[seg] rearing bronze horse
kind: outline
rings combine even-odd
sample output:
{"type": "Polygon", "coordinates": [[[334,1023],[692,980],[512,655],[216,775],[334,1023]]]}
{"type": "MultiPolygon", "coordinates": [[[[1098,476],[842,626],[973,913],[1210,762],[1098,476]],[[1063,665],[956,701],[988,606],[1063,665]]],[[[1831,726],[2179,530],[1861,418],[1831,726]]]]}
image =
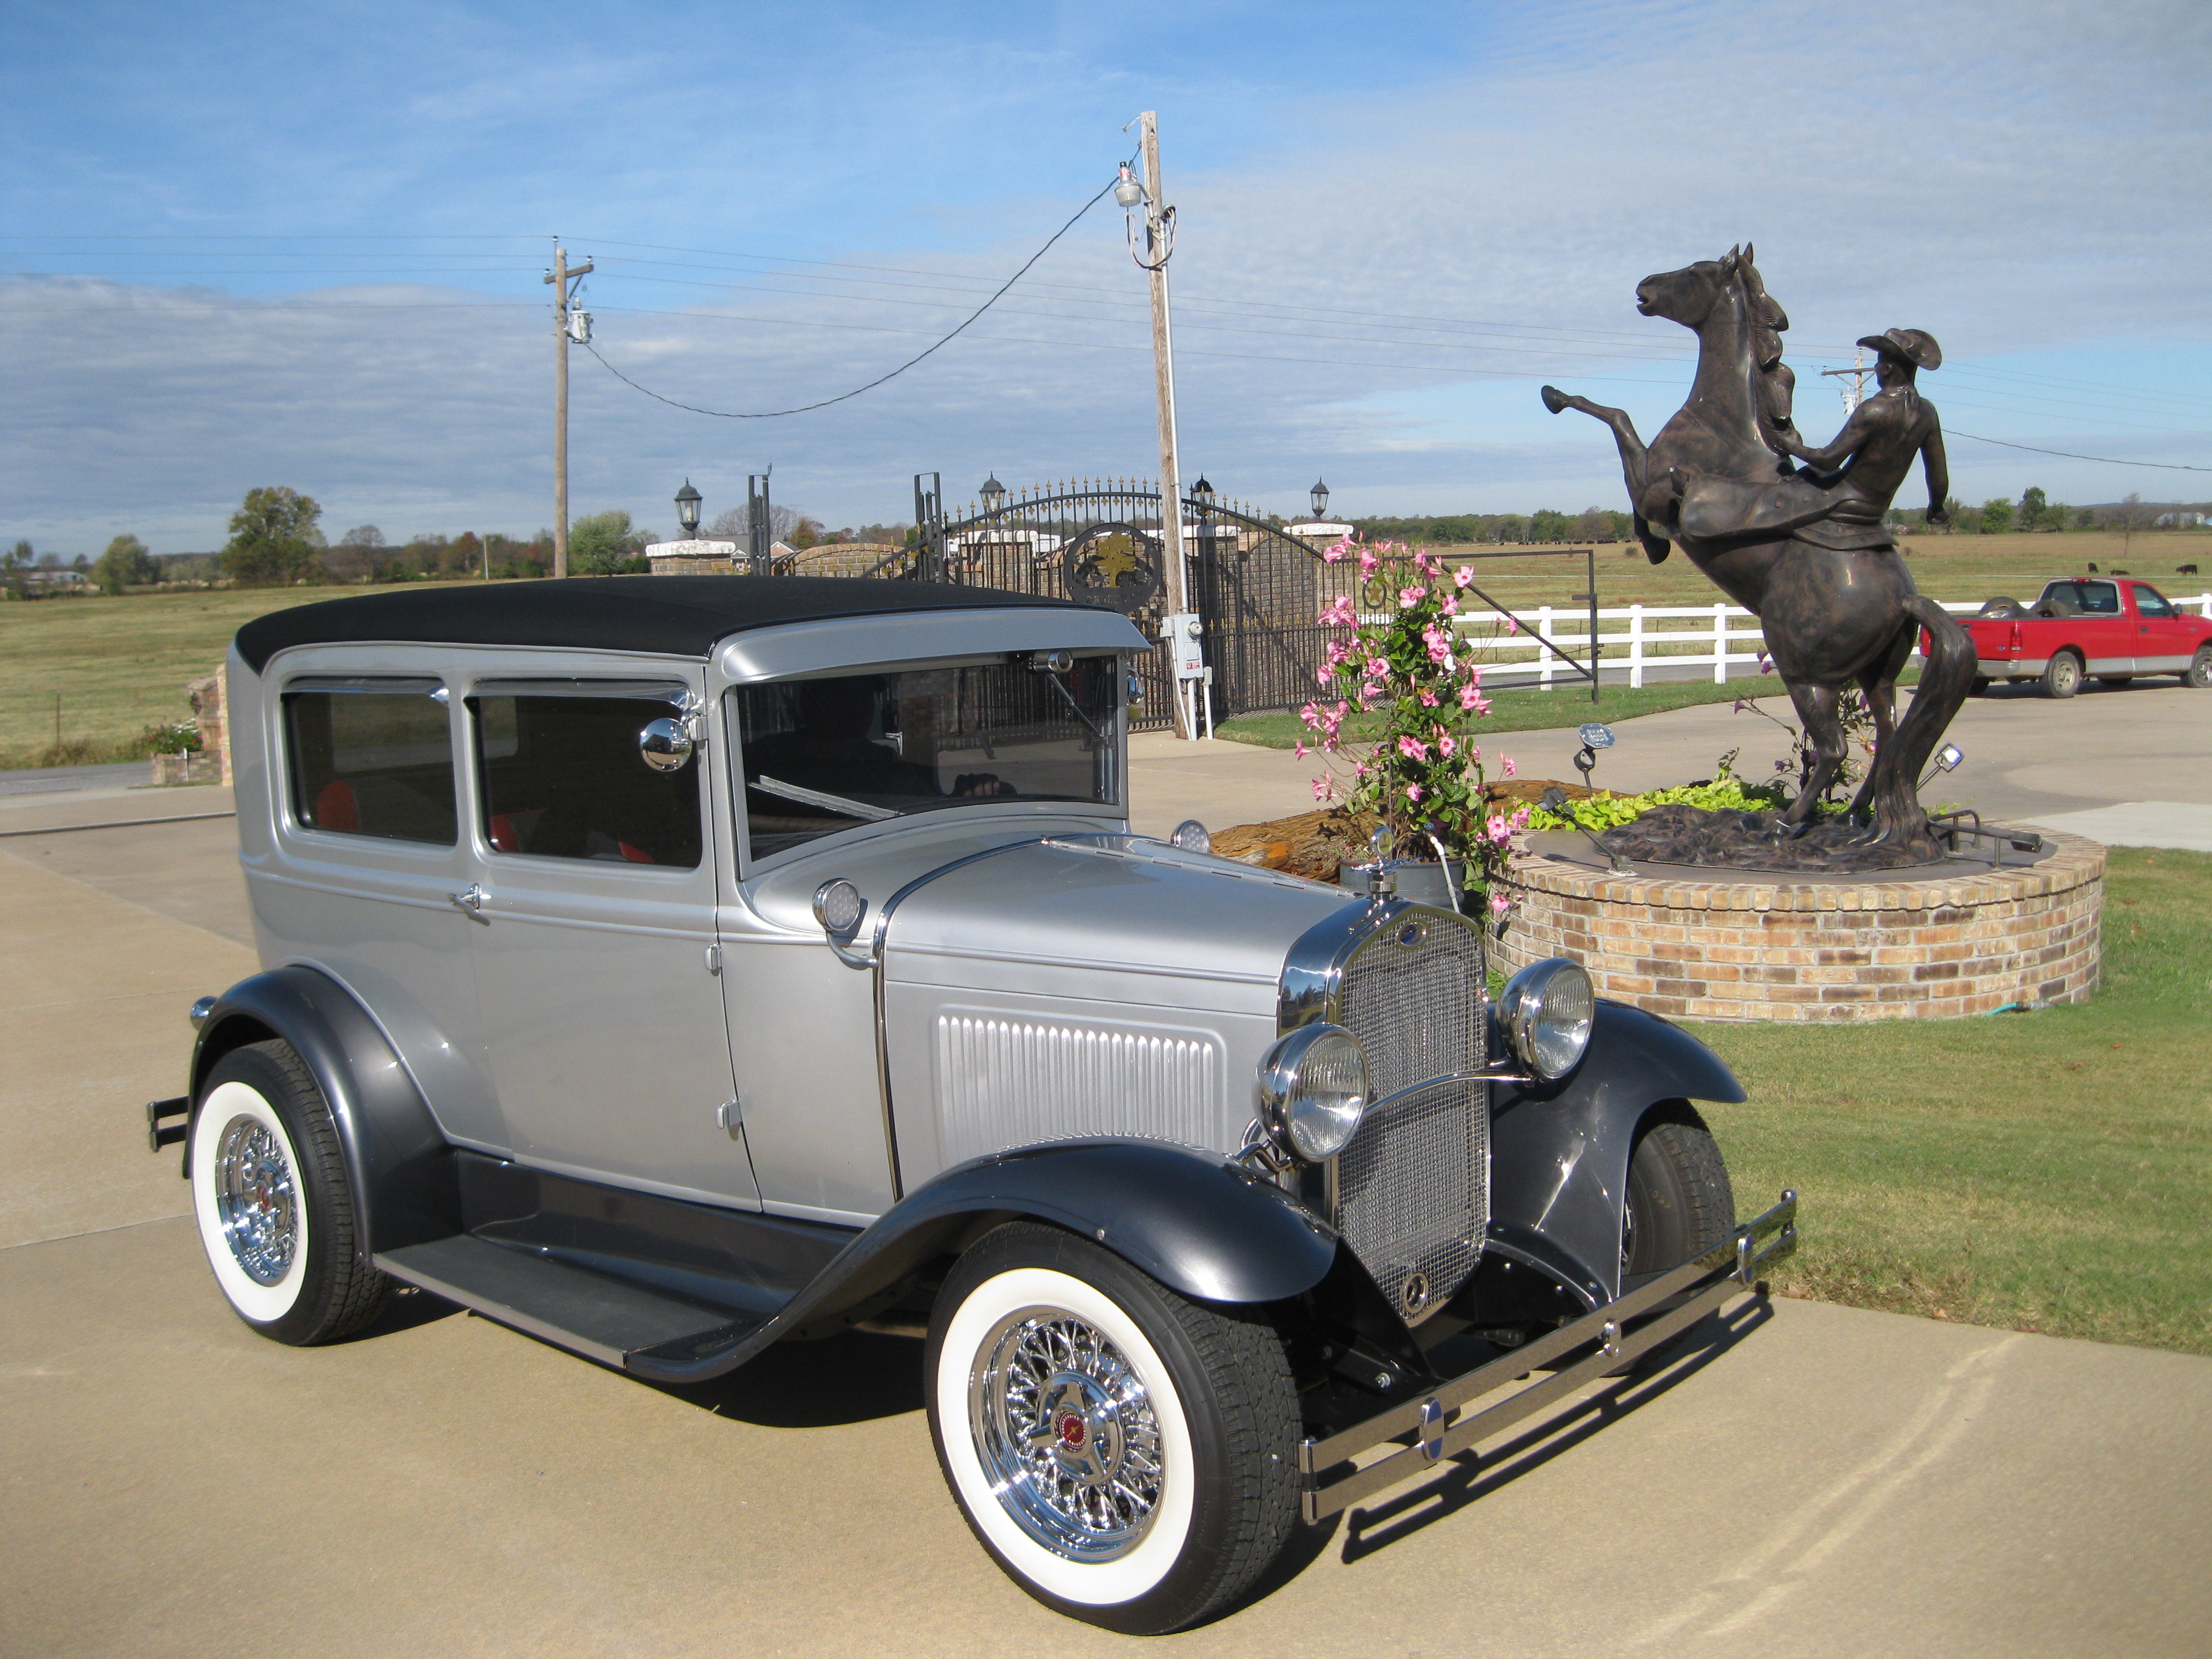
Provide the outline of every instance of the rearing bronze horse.
{"type": "Polygon", "coordinates": [[[1790,420],[1794,377],[1780,358],[1786,315],[1764,289],[1748,245],[1720,258],[1645,278],[1637,288],[1638,312],[1688,326],[1699,336],[1698,369],[1689,398],[1647,447],[1624,411],[1544,386],[1543,401],[1554,414],[1571,407],[1607,422],[1617,440],[1638,536],[1653,562],[1665,559],[1673,541],[1724,592],[1761,619],[1767,649],[1815,748],[1818,763],[1781,823],[1801,834],[1847,755],[1838,703],[1850,681],[1863,688],[1877,729],[1875,756],[1850,810],[1867,842],[1935,854],[1939,850],[1917,798],[1917,777],[1970,690],[1977,658],[1969,635],[1936,603],[1920,595],[1876,508],[1868,523],[1865,497],[1834,478],[1798,471],[1790,457],[1805,448],[1790,420]],[[1923,627],[1932,645],[1904,722],[1895,720],[1895,683],[1923,627]]]}

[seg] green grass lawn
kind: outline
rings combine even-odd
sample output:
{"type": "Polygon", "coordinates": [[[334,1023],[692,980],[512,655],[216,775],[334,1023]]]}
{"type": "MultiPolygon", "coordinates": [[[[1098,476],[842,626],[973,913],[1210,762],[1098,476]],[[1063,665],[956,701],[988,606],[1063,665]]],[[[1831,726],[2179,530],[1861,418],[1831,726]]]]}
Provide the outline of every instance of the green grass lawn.
{"type": "Polygon", "coordinates": [[[2115,848],[2106,888],[2103,988],[2087,1005],[1941,1023],[1899,1022],[1832,1027],[1700,1024],[1692,1028],[1735,1068],[1751,1097],[1742,1105],[1701,1107],[1727,1155],[1741,1214],[1756,1213],[1785,1186],[1800,1190],[1802,1248],[1775,1276],[1785,1291],[1825,1300],[1991,1326],[2212,1355],[2212,854],[2115,848]]]}
{"type": "Polygon", "coordinates": [[[242,623],[270,611],[344,596],[348,588],[314,586],[284,589],[218,590],[59,599],[0,604],[0,769],[128,760],[145,752],[137,740],[147,726],[189,719],[185,684],[220,669],[232,636],[242,623]],[[59,751],[57,748],[57,696],[59,699],[59,751]]]}

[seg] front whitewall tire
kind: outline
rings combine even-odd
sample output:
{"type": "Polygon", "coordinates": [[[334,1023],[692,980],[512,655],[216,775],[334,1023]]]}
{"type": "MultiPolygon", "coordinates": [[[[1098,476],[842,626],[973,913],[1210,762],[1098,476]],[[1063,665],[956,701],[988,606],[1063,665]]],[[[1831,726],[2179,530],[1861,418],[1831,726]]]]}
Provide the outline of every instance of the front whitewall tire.
{"type": "Polygon", "coordinates": [[[1188,1419],[1167,1365],[1139,1327],[1118,1304],[1091,1285],[1058,1271],[1031,1267],[1001,1273],[982,1283],[963,1302],[947,1326],[938,1363],[935,1393],[945,1411],[943,1435],[949,1480],[969,1517],[1012,1570],[1054,1596],[1088,1606],[1109,1606],[1133,1601],[1157,1588],[1180,1559],[1189,1532],[1195,1472],[1188,1419]],[[984,1467],[968,1412],[975,1372],[989,1360],[986,1347],[1006,1320],[1032,1310],[1066,1312],[1085,1322],[1115,1346],[1142,1382],[1159,1433],[1163,1480],[1148,1528],[1133,1549],[1113,1560],[1089,1564],[1072,1559],[1036,1540],[1012,1514],[984,1467]]]}

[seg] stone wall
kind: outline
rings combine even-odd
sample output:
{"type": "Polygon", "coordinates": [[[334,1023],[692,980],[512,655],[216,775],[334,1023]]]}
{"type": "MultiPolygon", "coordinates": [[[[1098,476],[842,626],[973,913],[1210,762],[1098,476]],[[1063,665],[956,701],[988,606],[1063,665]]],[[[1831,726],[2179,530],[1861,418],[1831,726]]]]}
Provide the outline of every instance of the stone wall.
{"type": "Polygon", "coordinates": [[[1958,1018],[2021,1003],[2086,1001],[2099,981],[2106,848],[2081,836],[2048,835],[2057,850],[2036,865],[1981,873],[1911,877],[1903,872],[1847,883],[1741,876],[1613,874],[1526,853],[1516,862],[1516,908],[1496,957],[1507,971],[1547,956],[1569,956],[1589,969],[1600,994],[1670,1018],[1817,1021],[1958,1018]]]}

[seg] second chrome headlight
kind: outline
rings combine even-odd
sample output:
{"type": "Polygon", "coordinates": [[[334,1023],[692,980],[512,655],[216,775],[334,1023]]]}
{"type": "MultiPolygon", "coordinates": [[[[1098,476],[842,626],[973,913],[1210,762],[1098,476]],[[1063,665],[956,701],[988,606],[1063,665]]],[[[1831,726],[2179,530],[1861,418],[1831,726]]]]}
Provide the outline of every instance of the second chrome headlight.
{"type": "Polygon", "coordinates": [[[1543,1080],[1554,1081],[1573,1069],[1587,1048],[1593,1030],[1595,999],[1587,972],[1569,958],[1553,957],[1521,969],[1506,985],[1498,1004],[1498,1015],[1516,1056],[1543,1080]]]}
{"type": "Polygon", "coordinates": [[[1349,1031],[1333,1024],[1314,1024],[1289,1033],[1275,1043],[1261,1063],[1259,1079],[1267,1128],[1279,1146],[1306,1163],[1321,1163],[1340,1153],[1356,1134],[1370,1100],[1368,1061],[1360,1043],[1349,1031]]]}

